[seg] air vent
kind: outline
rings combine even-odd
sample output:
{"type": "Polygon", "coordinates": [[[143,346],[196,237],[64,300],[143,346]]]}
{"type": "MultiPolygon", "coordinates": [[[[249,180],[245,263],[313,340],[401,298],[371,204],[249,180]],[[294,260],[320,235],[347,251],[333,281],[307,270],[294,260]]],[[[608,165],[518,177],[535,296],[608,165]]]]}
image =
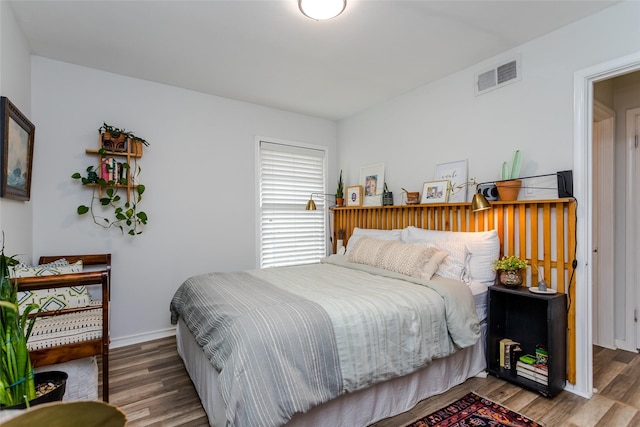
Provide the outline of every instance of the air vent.
{"type": "Polygon", "coordinates": [[[519,58],[516,58],[488,70],[482,72],[476,75],[475,88],[475,94],[479,95],[517,81],[521,80],[520,63],[519,58]]]}

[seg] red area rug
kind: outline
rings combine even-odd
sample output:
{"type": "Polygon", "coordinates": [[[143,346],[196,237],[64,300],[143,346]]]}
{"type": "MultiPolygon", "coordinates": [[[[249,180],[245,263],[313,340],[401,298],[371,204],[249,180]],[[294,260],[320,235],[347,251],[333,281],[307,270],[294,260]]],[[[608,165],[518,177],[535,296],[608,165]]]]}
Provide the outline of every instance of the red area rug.
{"type": "Polygon", "coordinates": [[[474,393],[469,394],[441,409],[407,426],[408,427],[480,427],[484,426],[491,427],[542,427],[543,425],[485,398],[479,396],[474,393]]]}

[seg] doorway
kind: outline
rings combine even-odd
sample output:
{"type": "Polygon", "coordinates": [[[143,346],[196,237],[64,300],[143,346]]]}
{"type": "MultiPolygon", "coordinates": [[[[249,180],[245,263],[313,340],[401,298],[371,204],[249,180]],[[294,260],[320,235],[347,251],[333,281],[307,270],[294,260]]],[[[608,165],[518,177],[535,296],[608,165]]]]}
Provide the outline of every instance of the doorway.
{"type": "Polygon", "coordinates": [[[592,147],[593,154],[592,171],[594,179],[592,204],[593,220],[593,246],[592,255],[593,277],[593,344],[605,347],[633,351],[637,350],[637,312],[640,290],[637,285],[637,252],[636,243],[639,232],[635,219],[638,200],[637,189],[636,155],[635,138],[639,133],[635,126],[637,113],[640,109],[640,70],[602,80],[594,83],[592,147]]]}
{"type": "MultiPolygon", "coordinates": [[[[640,52],[632,54],[578,71],[574,73],[574,105],[575,109],[574,124],[574,194],[578,202],[577,209],[577,224],[576,231],[577,241],[576,256],[578,261],[576,271],[576,345],[577,349],[576,362],[576,385],[567,385],[567,389],[579,395],[589,398],[593,395],[593,353],[592,349],[595,323],[593,313],[596,288],[594,274],[594,250],[598,241],[594,239],[594,194],[597,181],[593,176],[594,166],[593,120],[594,116],[594,87],[596,83],[635,72],[640,70],[640,52]]],[[[625,260],[623,264],[626,269],[626,260],[623,251],[614,256],[614,270],[621,258],[625,260]]],[[[621,121],[616,122],[616,135],[619,139],[623,132],[619,130],[621,121]]],[[[612,191],[624,192],[624,188],[613,187],[612,191]]],[[[617,239],[615,243],[624,242],[627,239],[617,239]]],[[[619,210],[614,210],[616,215],[620,215],[619,210]]],[[[622,274],[626,279],[627,275],[625,270],[622,274]]],[[[634,305],[637,296],[633,295],[634,305]]],[[[614,156],[619,157],[617,151],[614,156]]]]}

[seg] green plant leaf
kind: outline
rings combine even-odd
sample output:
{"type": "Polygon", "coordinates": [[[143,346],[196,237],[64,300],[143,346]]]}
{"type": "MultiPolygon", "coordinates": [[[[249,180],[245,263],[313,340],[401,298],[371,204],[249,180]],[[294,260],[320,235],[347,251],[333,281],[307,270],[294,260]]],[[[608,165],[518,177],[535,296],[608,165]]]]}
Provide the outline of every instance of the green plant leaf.
{"type": "Polygon", "coordinates": [[[101,198],[100,201],[101,205],[106,206],[110,204],[111,199],[109,198],[101,198]]]}
{"type": "Polygon", "coordinates": [[[114,194],[114,190],[115,191],[113,188],[109,188],[106,190],[106,194],[110,197],[108,198],[112,198],[114,194]]]}
{"type": "Polygon", "coordinates": [[[89,213],[89,207],[88,207],[84,205],[80,205],[79,207],[78,205],[77,211],[78,215],[82,215],[87,213],[88,211],[89,213]]]}
{"type": "Polygon", "coordinates": [[[71,178],[76,179],[77,179],[81,178],[81,174],[77,172],[73,174],[72,174],[71,178]]]}
{"type": "Polygon", "coordinates": [[[136,186],[136,189],[139,195],[142,195],[146,189],[146,187],[144,185],[140,184],[136,186]]]}

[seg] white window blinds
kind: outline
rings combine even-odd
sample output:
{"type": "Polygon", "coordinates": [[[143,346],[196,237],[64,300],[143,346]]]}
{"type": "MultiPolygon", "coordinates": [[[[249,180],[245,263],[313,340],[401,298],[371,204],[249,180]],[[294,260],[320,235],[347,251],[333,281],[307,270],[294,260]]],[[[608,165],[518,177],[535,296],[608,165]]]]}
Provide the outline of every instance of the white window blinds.
{"type": "Polygon", "coordinates": [[[260,154],[259,175],[260,221],[260,267],[286,266],[318,262],[320,258],[326,256],[326,201],[320,196],[315,196],[317,211],[308,211],[304,209],[312,193],[325,193],[325,150],[285,144],[261,141],[259,149],[260,154]]]}

